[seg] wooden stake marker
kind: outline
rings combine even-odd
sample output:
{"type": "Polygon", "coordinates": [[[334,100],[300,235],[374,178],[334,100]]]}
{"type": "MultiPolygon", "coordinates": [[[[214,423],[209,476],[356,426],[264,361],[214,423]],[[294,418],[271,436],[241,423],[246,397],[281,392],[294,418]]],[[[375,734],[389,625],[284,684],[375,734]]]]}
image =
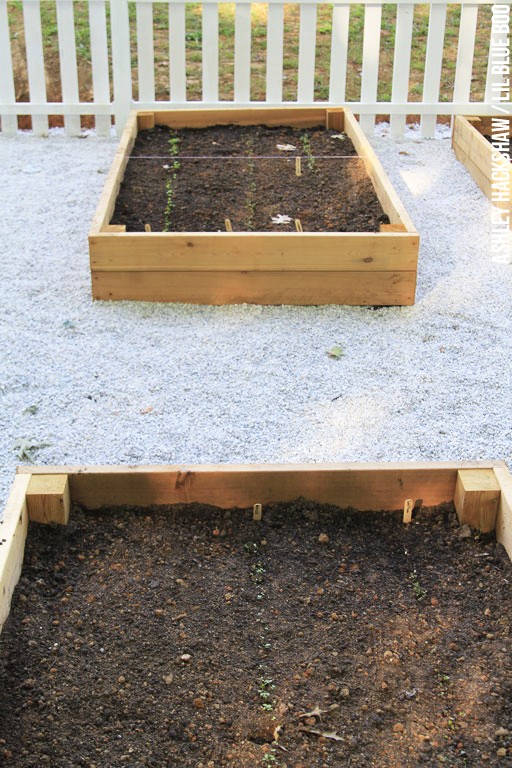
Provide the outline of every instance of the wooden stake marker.
{"type": "Polygon", "coordinates": [[[233,231],[231,222],[229,218],[225,218],[225,228],[227,232],[231,232],[233,231]]]}
{"type": "Polygon", "coordinates": [[[296,231],[299,232],[303,232],[303,229],[302,224],[300,219],[295,219],[295,223],[296,231]]]}
{"type": "Polygon", "coordinates": [[[300,157],[296,157],[295,166],[296,174],[299,178],[302,174],[302,168],[301,159],[300,157]]]}
{"type": "Polygon", "coordinates": [[[411,523],[412,519],[412,514],[414,503],[412,499],[406,499],[404,504],[403,517],[403,524],[407,524],[411,523]]]}
{"type": "Polygon", "coordinates": [[[145,233],[146,232],[151,232],[151,225],[148,223],[147,222],[144,226],[145,233]]]}
{"type": "Polygon", "coordinates": [[[253,507],[253,521],[261,521],[262,517],[262,504],[260,503],[256,503],[253,507]]]}

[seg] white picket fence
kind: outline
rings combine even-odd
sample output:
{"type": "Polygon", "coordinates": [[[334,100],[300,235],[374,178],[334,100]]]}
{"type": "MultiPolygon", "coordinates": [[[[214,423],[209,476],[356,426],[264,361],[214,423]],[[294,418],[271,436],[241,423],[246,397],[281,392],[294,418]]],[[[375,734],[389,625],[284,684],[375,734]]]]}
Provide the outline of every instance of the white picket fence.
{"type": "MultiPolygon", "coordinates": [[[[93,95],[91,101],[79,101],[79,59],[75,37],[74,0],[42,0],[55,3],[60,61],[62,102],[48,102],[45,72],[45,49],[41,24],[41,0],[23,0],[23,14],[29,101],[17,101],[9,23],[10,0],[0,0],[0,121],[4,133],[17,131],[17,115],[31,115],[33,132],[43,134],[48,131],[48,115],[64,115],[66,132],[74,136],[81,131],[80,115],[94,115],[96,128],[101,135],[110,132],[112,114],[118,131],[123,126],[131,108],[267,106],[283,104],[283,61],[285,4],[279,0],[265,0],[267,20],[266,57],[266,101],[251,101],[251,0],[237,0],[234,4],[234,68],[233,101],[219,100],[219,3],[215,0],[203,0],[195,5],[201,8],[202,97],[200,101],[187,101],[187,68],[186,3],[181,0],[88,0],[90,39],[90,60],[93,95]],[[166,1],[169,11],[169,99],[156,101],[155,93],[154,5],[166,1]],[[136,43],[130,35],[130,10],[135,7],[136,43]],[[134,100],[132,57],[136,60],[138,99],[134,100]]],[[[331,14],[330,69],[327,105],[349,104],[367,131],[373,128],[376,114],[390,114],[393,135],[403,134],[407,114],[421,115],[422,135],[433,136],[438,115],[469,114],[492,114],[491,89],[494,78],[488,65],[485,99],[480,104],[470,100],[479,6],[492,4],[492,0],[477,0],[455,3],[461,10],[452,101],[440,101],[440,86],[445,38],[447,2],[431,0],[427,44],[424,56],[424,76],[421,101],[408,101],[411,54],[415,45],[413,30],[414,7],[421,1],[396,2],[396,28],[390,101],[377,101],[383,3],[375,0],[365,2],[360,96],[358,101],[346,101],[347,62],[350,9],[358,0],[328,3],[331,14]]],[[[300,9],[296,101],[286,103],[314,105],[318,2],[295,0],[300,9]]]]}

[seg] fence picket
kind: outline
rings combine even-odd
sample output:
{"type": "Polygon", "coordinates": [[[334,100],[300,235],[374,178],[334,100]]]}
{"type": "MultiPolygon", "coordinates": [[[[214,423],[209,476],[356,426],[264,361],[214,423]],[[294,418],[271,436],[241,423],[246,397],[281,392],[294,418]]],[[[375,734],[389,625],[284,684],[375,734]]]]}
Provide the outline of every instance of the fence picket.
{"type": "MultiPolygon", "coordinates": [[[[392,88],[392,102],[406,102],[408,98],[411,52],[414,8],[412,4],[399,3],[397,7],[396,28],[392,88]]],[[[390,125],[391,135],[395,137],[403,136],[406,121],[406,117],[392,114],[390,118],[390,125]]]]}
{"type": "Polygon", "coordinates": [[[266,101],[277,103],[282,101],[283,87],[283,48],[284,26],[284,5],[280,4],[268,5],[267,32],[267,50],[266,73],[266,101]]]}
{"type": "MultiPolygon", "coordinates": [[[[22,0],[26,58],[30,101],[17,103],[13,55],[19,56],[10,39],[8,0],[0,0],[0,128],[5,134],[17,131],[17,115],[31,115],[35,134],[44,134],[48,129],[48,115],[63,114],[67,133],[79,133],[81,115],[94,114],[98,133],[109,136],[112,112],[120,131],[132,106],[132,82],[138,83],[137,99],[142,108],[149,109],[187,103],[187,73],[186,0],[88,0],[93,90],[93,102],[81,101],[76,41],[74,0],[51,0],[56,9],[62,91],[62,103],[48,102],[45,78],[45,56],[47,52],[41,31],[41,0],[22,0]],[[156,99],[154,4],[166,3],[169,15],[169,95],[164,99],[156,99]],[[136,81],[132,81],[130,33],[135,32],[137,63],[136,81]],[[129,10],[136,9],[135,30],[130,30],[129,10]]],[[[365,0],[361,89],[359,96],[351,104],[366,131],[372,131],[376,114],[391,113],[391,135],[402,136],[407,114],[420,114],[422,136],[433,136],[438,115],[477,113],[489,115],[496,111],[495,86],[503,80],[502,74],[493,74],[489,55],[485,95],[481,102],[470,102],[472,66],[475,55],[480,6],[493,6],[493,0],[459,0],[455,4],[461,9],[453,98],[449,102],[439,101],[448,0],[431,0],[421,102],[409,102],[409,85],[413,36],[414,8],[424,0],[392,0],[389,4],[396,7],[395,41],[391,101],[378,103],[379,69],[383,0],[365,0]]],[[[251,48],[252,29],[251,6],[261,4],[267,9],[266,103],[279,104],[283,99],[285,24],[285,0],[234,0],[234,97],[230,104],[251,106],[252,65],[251,48]]],[[[348,51],[351,44],[350,6],[362,4],[360,0],[331,0],[332,16],[328,104],[336,105],[345,102],[348,71],[348,51]]],[[[318,0],[295,0],[291,5],[300,9],[296,103],[315,104],[315,80],[318,0]]],[[[200,0],[202,19],[202,91],[200,104],[216,107],[227,103],[219,100],[219,0],[200,0]]],[[[510,112],[510,102],[500,106],[510,112]]]]}
{"type": "MultiPolygon", "coordinates": [[[[446,19],[447,5],[443,4],[431,5],[430,12],[423,89],[423,102],[437,102],[439,99],[446,19]]],[[[437,118],[437,113],[421,117],[421,136],[431,139],[434,135],[437,118]]]]}
{"type": "Polygon", "coordinates": [[[17,119],[16,115],[2,114],[1,105],[15,102],[15,93],[11,50],[6,0],[0,0],[0,72],[2,72],[2,77],[0,77],[0,108],[1,130],[7,135],[15,134],[17,130],[17,119]]]}
{"type": "Polygon", "coordinates": [[[138,97],[141,102],[155,100],[154,44],[153,25],[153,8],[152,4],[137,2],[136,7],[137,54],[138,76],[138,97]]]}
{"type": "Polygon", "coordinates": [[[330,71],[330,81],[329,100],[335,104],[344,102],[346,93],[347,60],[349,33],[349,24],[350,6],[347,4],[334,4],[332,12],[332,29],[331,48],[330,71]]]}
{"type": "MultiPolygon", "coordinates": [[[[57,12],[58,41],[62,88],[62,101],[69,104],[79,104],[79,92],[76,51],[73,0],[57,0],[56,8],[57,12]]],[[[79,115],[64,116],[64,122],[66,133],[71,136],[79,135],[81,130],[80,119],[79,115]]]]}
{"type": "Polygon", "coordinates": [[[300,103],[306,103],[314,101],[314,87],[315,65],[317,13],[317,5],[310,3],[301,4],[300,11],[299,55],[298,72],[298,80],[297,101],[300,103]]]}
{"type": "MultiPolygon", "coordinates": [[[[377,94],[379,67],[380,39],[382,5],[366,5],[365,10],[363,47],[361,101],[366,102],[376,101],[377,94]]],[[[361,128],[366,132],[372,132],[375,124],[375,115],[361,115],[360,120],[361,128]]]]}
{"type": "MultiPolygon", "coordinates": [[[[105,0],[89,0],[89,18],[93,91],[93,98],[95,102],[110,103],[110,84],[108,58],[108,49],[105,0]]],[[[109,136],[111,127],[111,116],[97,115],[95,119],[96,132],[101,136],[109,136]]]]}
{"type": "Polygon", "coordinates": [[[169,3],[169,36],[170,54],[169,58],[170,68],[170,101],[182,103],[186,101],[186,63],[185,40],[185,3],[169,3]]]}
{"type": "Polygon", "coordinates": [[[471,85],[472,67],[473,63],[477,23],[478,7],[474,5],[463,5],[461,12],[459,31],[456,69],[454,87],[453,100],[456,104],[465,101],[469,101],[471,85]]]}
{"type": "Polygon", "coordinates": [[[202,9],[202,100],[208,102],[217,102],[219,97],[219,50],[218,41],[219,19],[218,4],[203,4],[202,9]]]}
{"type": "Polygon", "coordinates": [[[116,130],[118,134],[124,125],[128,117],[131,105],[132,95],[131,63],[130,46],[130,36],[128,6],[127,0],[119,0],[110,4],[112,47],[112,62],[114,97],[114,110],[116,130]]]}
{"type": "Polygon", "coordinates": [[[235,102],[250,101],[250,72],[251,36],[251,5],[247,4],[237,3],[235,10],[235,48],[234,65],[235,69],[234,76],[234,98],[235,102]]]}
{"type": "MultiPolygon", "coordinates": [[[[44,65],[40,9],[40,0],[23,0],[23,11],[29,88],[30,102],[46,103],[47,99],[44,65]]],[[[44,135],[48,130],[48,116],[35,114],[32,119],[32,128],[35,135],[44,135]]]]}

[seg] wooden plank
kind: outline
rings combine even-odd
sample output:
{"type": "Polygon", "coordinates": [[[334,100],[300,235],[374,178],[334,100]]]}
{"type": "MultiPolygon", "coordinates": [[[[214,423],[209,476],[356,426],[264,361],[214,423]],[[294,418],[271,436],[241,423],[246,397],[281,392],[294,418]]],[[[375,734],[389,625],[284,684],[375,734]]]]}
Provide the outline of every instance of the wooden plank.
{"type": "MultiPolygon", "coordinates": [[[[28,2],[23,2],[23,10],[27,64],[30,98],[30,102],[46,102],[47,98],[44,65],[40,8],[40,0],[32,0],[28,2]]],[[[48,119],[46,115],[33,114],[32,119],[32,128],[35,135],[45,135],[48,131],[48,119]]]]}
{"type": "Polygon", "coordinates": [[[155,111],[156,124],[170,126],[177,129],[186,127],[195,128],[217,125],[235,124],[240,125],[252,125],[257,124],[271,126],[279,126],[312,127],[325,123],[326,115],[326,107],[307,107],[301,106],[263,107],[251,107],[220,109],[214,109],[198,108],[155,111]]]}
{"type": "MultiPolygon", "coordinates": [[[[222,233],[152,233],[149,238],[146,233],[134,233],[113,237],[103,232],[90,236],[91,268],[95,271],[237,271],[262,270],[279,272],[283,270],[300,271],[346,271],[363,270],[368,272],[397,270],[416,271],[419,236],[401,231],[396,233],[304,233],[299,237],[294,233],[222,233]]],[[[111,232],[115,225],[110,225],[111,232]]]]}
{"type": "Polygon", "coordinates": [[[345,131],[353,143],[359,155],[363,160],[366,170],[372,182],[379,200],[383,209],[388,216],[391,224],[403,224],[410,233],[416,232],[414,225],[406,211],[393,187],[388,179],[382,166],[368,140],[360,128],[351,112],[345,111],[345,131]]]}
{"type": "MultiPolygon", "coordinates": [[[[422,102],[437,102],[439,97],[443,56],[447,6],[444,2],[438,5],[431,5],[430,9],[423,89],[422,102]]],[[[436,114],[422,115],[420,127],[422,137],[429,138],[434,137],[437,118],[436,114]]]]}
{"type": "MultiPolygon", "coordinates": [[[[56,6],[57,16],[58,35],[59,57],[62,87],[62,101],[71,104],[79,104],[79,92],[75,34],[73,0],[57,0],[56,6]]],[[[66,133],[71,136],[78,136],[81,131],[80,117],[74,115],[64,116],[64,122],[66,133]]]]}
{"type": "Polygon", "coordinates": [[[406,499],[420,500],[427,506],[453,501],[458,471],[462,468],[505,468],[503,462],[408,462],[396,464],[347,464],[265,465],[192,465],[136,467],[63,467],[19,468],[18,473],[29,472],[33,474],[68,474],[72,502],[92,509],[107,505],[133,504],[139,506],[201,502],[225,507],[251,507],[256,503],[287,501],[302,497],[323,503],[332,503],[342,507],[351,506],[363,510],[402,510],[406,499]]]}
{"type": "Polygon", "coordinates": [[[139,101],[155,101],[155,73],[154,50],[153,9],[152,4],[136,2],[136,11],[137,49],[138,85],[138,97],[139,101]]]}
{"type": "Polygon", "coordinates": [[[28,514],[26,502],[26,494],[31,478],[30,474],[16,476],[4,512],[3,518],[0,522],[0,632],[8,616],[13,592],[21,574],[26,536],[28,527],[28,514]]]}
{"type": "Polygon", "coordinates": [[[332,13],[332,30],[329,87],[329,99],[331,103],[341,103],[345,101],[346,93],[347,59],[348,51],[350,6],[347,4],[342,4],[334,3],[332,13]]]}
{"type": "Polygon", "coordinates": [[[494,467],[494,473],[500,487],[500,498],[496,522],[496,535],[497,539],[505,548],[512,561],[512,476],[507,466],[494,467]]]}
{"type": "MultiPolygon", "coordinates": [[[[379,68],[380,41],[382,5],[365,6],[363,41],[361,95],[361,102],[372,102],[377,100],[377,91],[379,68]]],[[[360,119],[360,127],[366,133],[372,133],[375,125],[375,114],[361,114],[360,119]]]]}
{"type": "Polygon", "coordinates": [[[118,192],[129,160],[129,156],[137,135],[137,116],[135,112],[129,116],[115,156],[104,186],[91,226],[90,233],[100,232],[102,228],[108,226],[113,213],[118,192]]]}
{"type": "MultiPolygon", "coordinates": [[[[93,94],[94,102],[110,103],[110,84],[108,54],[105,0],[88,0],[90,34],[93,94]]],[[[97,115],[95,119],[95,125],[98,135],[109,137],[111,128],[111,116],[97,115]]]]}
{"type": "Polygon", "coordinates": [[[500,487],[492,469],[460,469],[458,474],[455,492],[454,502],[460,524],[466,524],[483,532],[489,532],[495,529],[500,493],[500,487]]]}
{"type": "Polygon", "coordinates": [[[177,302],[218,305],[250,303],[268,305],[276,304],[309,305],[341,304],[354,305],[412,305],[414,301],[417,274],[413,271],[375,272],[328,272],[298,271],[276,272],[255,271],[249,272],[234,271],[214,272],[209,271],[193,272],[92,272],[92,284],[93,298],[103,300],[131,300],[177,302]]]}
{"type": "MultiPolygon", "coordinates": [[[[493,167],[493,147],[484,137],[480,131],[486,132],[491,130],[491,124],[477,118],[471,121],[461,116],[457,116],[454,121],[452,141],[452,146],[457,158],[466,168],[484,194],[491,200],[493,191],[492,170],[502,170],[509,176],[509,188],[512,189],[512,164],[504,158],[495,162],[493,167]]],[[[494,205],[499,208],[512,211],[512,195],[510,200],[493,201],[494,205]]]]}
{"type": "Polygon", "coordinates": [[[42,475],[32,476],[26,494],[27,507],[30,521],[46,524],[53,523],[67,525],[70,512],[70,500],[69,483],[67,474],[42,475]]]}
{"type": "Polygon", "coordinates": [[[2,113],[1,104],[12,103],[16,102],[13,71],[7,7],[7,0],[0,0],[0,72],[3,74],[0,78],[0,110],[1,130],[6,135],[15,135],[18,127],[16,115],[10,115],[2,113]]]}
{"type": "Polygon", "coordinates": [[[169,4],[169,53],[170,75],[170,101],[182,103],[186,101],[186,63],[185,40],[185,3],[179,2],[169,4]]]}
{"type": "Polygon", "coordinates": [[[218,101],[219,93],[219,54],[218,45],[219,13],[217,4],[203,4],[202,9],[202,100],[214,102],[218,101]]]}
{"type": "MultiPolygon", "coordinates": [[[[391,102],[408,102],[408,97],[410,69],[414,7],[411,3],[403,3],[399,2],[397,6],[396,28],[394,54],[391,102]]],[[[405,127],[405,115],[398,115],[392,114],[390,118],[390,124],[391,136],[402,139],[405,127]]]]}
{"type": "Polygon", "coordinates": [[[274,103],[282,101],[283,87],[283,50],[284,28],[284,4],[268,5],[267,30],[267,51],[266,74],[266,100],[274,103]]]}
{"type": "Polygon", "coordinates": [[[317,5],[313,3],[301,3],[300,10],[299,49],[297,103],[310,103],[314,101],[315,52],[316,48],[317,5]]]}
{"type": "Polygon", "coordinates": [[[235,4],[235,38],[234,61],[234,102],[244,102],[250,100],[251,52],[251,5],[235,4]]]}

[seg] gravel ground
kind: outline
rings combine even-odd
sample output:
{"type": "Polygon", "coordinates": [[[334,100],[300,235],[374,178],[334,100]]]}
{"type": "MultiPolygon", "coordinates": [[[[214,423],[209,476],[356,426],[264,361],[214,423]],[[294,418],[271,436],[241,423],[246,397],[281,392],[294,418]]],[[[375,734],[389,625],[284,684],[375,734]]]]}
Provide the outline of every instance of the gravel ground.
{"type": "Polygon", "coordinates": [[[18,464],[32,461],[37,464],[292,462],[512,459],[512,265],[493,263],[490,256],[491,206],[453,155],[447,138],[421,141],[413,130],[402,142],[386,138],[382,127],[372,143],[422,237],[416,306],[408,308],[292,307],[229,306],[205,307],[127,302],[94,304],[90,298],[87,231],[117,143],[93,137],[71,140],[57,133],[44,140],[23,134],[12,138],[0,137],[0,241],[2,268],[0,311],[0,416],[1,508],[18,464]],[[326,352],[338,343],[345,354],[339,359],[330,359],[326,352]]]}

